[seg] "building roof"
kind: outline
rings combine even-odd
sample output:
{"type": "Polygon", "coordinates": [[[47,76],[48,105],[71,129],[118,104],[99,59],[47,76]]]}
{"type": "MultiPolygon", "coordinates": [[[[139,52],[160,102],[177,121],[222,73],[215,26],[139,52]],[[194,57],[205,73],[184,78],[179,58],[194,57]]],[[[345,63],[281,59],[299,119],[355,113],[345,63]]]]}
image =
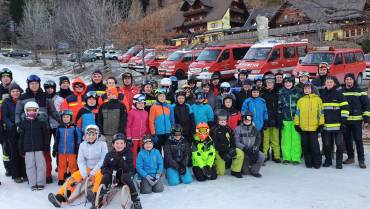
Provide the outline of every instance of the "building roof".
{"type": "Polygon", "coordinates": [[[251,13],[246,22],[241,28],[246,29],[256,29],[256,25],[254,24],[256,20],[257,16],[264,16],[268,18],[270,20],[275,14],[278,11],[279,7],[268,7],[266,8],[254,8],[251,13]]]}

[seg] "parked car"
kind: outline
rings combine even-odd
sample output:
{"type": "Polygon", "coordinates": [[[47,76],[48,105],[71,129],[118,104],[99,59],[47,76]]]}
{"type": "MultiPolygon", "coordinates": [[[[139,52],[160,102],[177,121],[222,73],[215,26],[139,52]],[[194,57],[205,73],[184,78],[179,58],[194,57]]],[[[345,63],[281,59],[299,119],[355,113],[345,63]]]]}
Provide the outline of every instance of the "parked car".
{"type": "Polygon", "coordinates": [[[199,55],[201,51],[202,50],[196,50],[188,51],[180,50],[182,51],[177,51],[173,53],[168,57],[166,61],[162,62],[158,70],[160,75],[165,76],[175,76],[179,79],[184,79],[187,74],[189,69],[189,65],[196,60],[199,55]]]}
{"type": "Polygon", "coordinates": [[[18,49],[13,49],[15,50],[11,50],[7,52],[5,52],[4,51],[3,56],[12,57],[26,57],[32,54],[30,50],[18,49]]]}
{"type": "Polygon", "coordinates": [[[140,59],[136,62],[136,64],[135,68],[137,72],[144,72],[144,70],[148,73],[152,75],[157,75],[158,73],[158,69],[161,63],[165,61],[169,56],[171,54],[177,50],[174,49],[156,49],[146,55],[144,59],[145,61],[145,70],[144,67],[143,61],[144,60],[140,59]]]}
{"type": "Polygon", "coordinates": [[[301,71],[305,71],[309,72],[311,77],[316,77],[318,69],[318,65],[322,62],[327,62],[330,66],[329,70],[331,75],[338,77],[339,82],[343,83],[344,75],[350,72],[355,74],[357,83],[360,85],[362,84],[363,77],[366,71],[366,64],[364,54],[361,49],[354,49],[348,48],[340,49],[336,49],[333,47],[319,47],[308,53],[302,61],[297,66],[292,73],[297,73],[301,71]]]}
{"type": "Polygon", "coordinates": [[[107,59],[116,60],[118,60],[118,57],[121,56],[122,56],[123,52],[122,50],[108,50],[106,54],[105,55],[107,59]]]}
{"type": "Polygon", "coordinates": [[[189,65],[189,69],[188,76],[194,75],[198,75],[203,72],[215,73],[219,74],[220,77],[225,78],[230,78],[234,76],[235,70],[235,65],[237,61],[242,59],[252,45],[253,44],[229,44],[227,45],[218,45],[206,47],[199,55],[196,61],[189,65]]]}
{"type": "Polygon", "coordinates": [[[128,67],[128,63],[132,57],[136,56],[143,48],[141,45],[136,45],[132,47],[131,47],[127,52],[122,55],[119,59],[121,67],[128,67]]]}
{"type": "MultiPolygon", "coordinates": [[[[94,51],[90,50],[87,50],[82,53],[80,58],[81,62],[94,62],[98,59],[97,58],[95,54],[94,51]]],[[[74,53],[70,54],[70,55],[68,59],[68,61],[73,62],[77,62],[78,60],[78,53],[74,53]]]]}
{"type": "Polygon", "coordinates": [[[370,54],[365,54],[366,68],[366,72],[364,78],[365,79],[370,79],[370,54]]]}
{"type": "Polygon", "coordinates": [[[245,55],[238,63],[235,67],[236,71],[235,77],[237,78],[238,74],[241,70],[245,70],[249,71],[249,78],[253,79],[255,77],[259,75],[263,75],[269,72],[273,72],[274,73],[279,70],[285,72],[291,72],[297,65],[300,58],[304,57],[307,53],[307,42],[288,42],[276,40],[267,40],[254,44],[245,55]]]}
{"type": "Polygon", "coordinates": [[[131,57],[128,63],[127,62],[127,67],[132,70],[136,68],[137,64],[140,61],[138,60],[142,60],[143,56],[144,53],[144,57],[149,53],[153,51],[155,49],[144,49],[146,50],[141,50],[140,52],[136,54],[136,56],[131,57]]]}

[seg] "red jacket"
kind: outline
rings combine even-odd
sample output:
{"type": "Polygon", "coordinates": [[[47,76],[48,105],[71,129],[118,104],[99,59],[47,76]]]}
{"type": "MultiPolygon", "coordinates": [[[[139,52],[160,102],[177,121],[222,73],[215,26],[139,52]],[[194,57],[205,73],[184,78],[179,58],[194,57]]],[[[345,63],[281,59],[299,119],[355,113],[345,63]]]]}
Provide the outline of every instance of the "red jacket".
{"type": "Polygon", "coordinates": [[[78,77],[72,82],[72,87],[77,83],[79,83],[83,85],[83,90],[81,93],[77,93],[74,88],[73,90],[74,90],[73,94],[70,95],[66,98],[64,100],[61,106],[60,110],[61,112],[68,109],[72,111],[73,113],[73,121],[75,121],[78,111],[83,107],[85,103],[83,98],[87,88],[85,83],[78,77]]]}
{"type": "Polygon", "coordinates": [[[125,96],[126,97],[130,108],[132,107],[133,103],[133,99],[134,95],[138,94],[139,92],[139,88],[135,85],[131,86],[125,86],[121,87],[121,91],[125,96]]]}
{"type": "Polygon", "coordinates": [[[137,139],[141,139],[147,134],[149,134],[148,113],[148,112],[143,109],[144,110],[138,110],[134,108],[128,113],[128,118],[126,132],[127,138],[137,139]]]}

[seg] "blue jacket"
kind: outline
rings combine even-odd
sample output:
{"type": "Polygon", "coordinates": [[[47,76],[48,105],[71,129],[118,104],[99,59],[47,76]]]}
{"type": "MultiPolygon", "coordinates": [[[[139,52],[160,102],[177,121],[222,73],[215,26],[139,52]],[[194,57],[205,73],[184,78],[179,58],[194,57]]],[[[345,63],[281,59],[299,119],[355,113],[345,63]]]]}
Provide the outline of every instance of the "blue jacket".
{"type": "Polygon", "coordinates": [[[81,125],[82,131],[83,132],[84,132],[87,126],[90,125],[96,125],[96,113],[93,111],[96,111],[96,109],[89,108],[88,106],[84,106],[84,107],[80,109],[76,117],[76,124],[81,125]]]}
{"type": "Polygon", "coordinates": [[[241,108],[242,113],[246,113],[244,112],[248,111],[253,113],[253,122],[255,125],[258,131],[261,131],[264,125],[264,121],[267,121],[268,119],[268,114],[265,100],[259,97],[255,98],[250,97],[243,102],[242,109],[241,108]]]}
{"type": "Polygon", "coordinates": [[[168,134],[171,133],[171,128],[174,123],[174,116],[173,111],[171,106],[165,102],[164,103],[156,102],[156,104],[152,105],[152,106],[149,113],[149,129],[151,134],[154,135],[168,134]]]}
{"type": "Polygon", "coordinates": [[[56,137],[56,139],[53,147],[53,151],[55,151],[59,154],[76,154],[78,153],[79,145],[81,142],[81,129],[73,125],[68,127],[64,126],[59,126],[57,130],[56,137]]]}
{"type": "Polygon", "coordinates": [[[154,148],[150,151],[146,151],[148,150],[143,149],[139,152],[136,163],[136,169],[138,173],[141,177],[145,177],[148,175],[155,177],[156,174],[159,173],[161,174],[163,170],[163,160],[162,156],[158,150],[154,148]]]}
{"type": "Polygon", "coordinates": [[[196,103],[191,106],[191,111],[193,112],[194,116],[195,126],[199,124],[200,122],[204,122],[206,123],[215,121],[214,120],[214,115],[212,107],[208,104],[198,104],[196,103]]]}

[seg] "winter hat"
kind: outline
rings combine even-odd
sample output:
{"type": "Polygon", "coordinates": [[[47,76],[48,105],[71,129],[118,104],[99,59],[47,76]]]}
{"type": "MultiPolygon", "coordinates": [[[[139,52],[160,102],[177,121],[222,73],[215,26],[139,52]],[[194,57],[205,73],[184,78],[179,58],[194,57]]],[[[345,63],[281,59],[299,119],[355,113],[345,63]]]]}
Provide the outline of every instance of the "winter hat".
{"type": "Polygon", "coordinates": [[[103,75],[101,71],[98,69],[96,70],[94,70],[92,74],[92,75],[97,74],[103,75]]]}
{"type": "Polygon", "coordinates": [[[142,140],[143,147],[146,143],[150,143],[148,142],[153,143],[154,143],[152,136],[148,135],[144,136],[144,138],[142,140]]]}
{"type": "Polygon", "coordinates": [[[59,79],[59,84],[60,86],[63,82],[68,81],[66,82],[70,83],[70,81],[68,77],[66,76],[61,76],[59,79]]]}
{"type": "Polygon", "coordinates": [[[111,95],[115,95],[117,98],[119,94],[118,95],[118,91],[116,87],[109,87],[106,92],[108,96],[111,95]]]}
{"type": "Polygon", "coordinates": [[[116,143],[115,142],[115,141],[120,140],[122,140],[126,142],[126,138],[124,134],[122,133],[118,133],[113,136],[112,144],[116,143]]]}
{"type": "Polygon", "coordinates": [[[346,78],[350,77],[351,78],[355,81],[355,77],[354,73],[347,73],[346,75],[345,73],[344,80],[345,82],[346,78]]]}
{"type": "Polygon", "coordinates": [[[243,81],[243,85],[248,85],[252,86],[253,85],[253,81],[249,79],[247,79],[243,81]]]}
{"type": "Polygon", "coordinates": [[[17,83],[13,82],[9,85],[9,92],[10,92],[15,89],[18,89],[22,94],[23,92],[23,90],[17,83]]]}

